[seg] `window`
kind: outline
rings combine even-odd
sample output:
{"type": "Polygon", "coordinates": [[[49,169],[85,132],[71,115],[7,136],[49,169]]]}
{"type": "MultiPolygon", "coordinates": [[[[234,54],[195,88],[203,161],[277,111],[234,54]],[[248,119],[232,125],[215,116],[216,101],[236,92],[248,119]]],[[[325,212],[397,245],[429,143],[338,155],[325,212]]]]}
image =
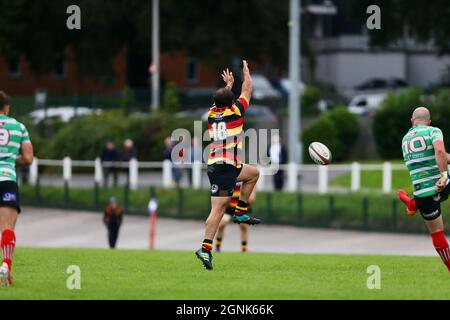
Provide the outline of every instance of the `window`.
{"type": "Polygon", "coordinates": [[[198,80],[198,62],[196,59],[190,58],[189,58],[187,62],[187,68],[186,72],[187,76],[187,82],[190,83],[196,83],[198,80]]]}
{"type": "Polygon", "coordinates": [[[9,53],[7,58],[8,68],[8,72],[10,77],[15,79],[20,78],[21,74],[21,57],[19,52],[14,51],[9,53]]]}

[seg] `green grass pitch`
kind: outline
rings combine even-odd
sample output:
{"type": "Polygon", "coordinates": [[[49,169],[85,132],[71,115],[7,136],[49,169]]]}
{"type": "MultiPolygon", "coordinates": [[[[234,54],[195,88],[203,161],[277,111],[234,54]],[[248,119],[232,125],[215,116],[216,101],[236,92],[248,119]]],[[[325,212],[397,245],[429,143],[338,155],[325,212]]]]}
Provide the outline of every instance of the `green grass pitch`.
{"type": "Polygon", "coordinates": [[[15,252],[14,285],[8,288],[0,288],[0,300],[11,299],[162,299],[209,299],[213,300],[270,299],[444,299],[450,299],[450,275],[438,257],[399,257],[344,255],[264,254],[219,253],[214,256],[215,270],[211,272],[205,271],[195,257],[193,252],[170,252],[89,250],[67,249],[42,249],[20,248],[15,252]],[[366,285],[369,275],[366,268],[371,265],[378,265],[381,269],[381,290],[369,290],[366,285]],[[81,289],[72,291],[67,288],[66,283],[69,276],[66,269],[71,265],[78,265],[81,271],[81,289]]]}

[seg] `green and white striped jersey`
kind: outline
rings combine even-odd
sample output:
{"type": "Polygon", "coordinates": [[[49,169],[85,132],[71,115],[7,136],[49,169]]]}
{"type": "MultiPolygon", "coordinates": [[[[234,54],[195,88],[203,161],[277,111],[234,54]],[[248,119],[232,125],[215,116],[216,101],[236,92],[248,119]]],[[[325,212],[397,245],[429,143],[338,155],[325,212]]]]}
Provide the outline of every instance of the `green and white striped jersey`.
{"type": "Polygon", "coordinates": [[[31,143],[27,129],[23,124],[14,119],[4,115],[0,115],[0,182],[5,181],[17,181],[16,174],[16,160],[21,151],[21,146],[25,143],[31,143]]]}
{"type": "Polygon", "coordinates": [[[435,185],[440,176],[440,172],[435,157],[435,152],[433,143],[437,141],[443,141],[443,136],[442,132],[439,128],[428,126],[415,126],[409,130],[409,131],[403,139],[402,144],[403,157],[409,171],[414,190],[414,195],[417,197],[424,197],[431,196],[436,194],[435,185]]]}

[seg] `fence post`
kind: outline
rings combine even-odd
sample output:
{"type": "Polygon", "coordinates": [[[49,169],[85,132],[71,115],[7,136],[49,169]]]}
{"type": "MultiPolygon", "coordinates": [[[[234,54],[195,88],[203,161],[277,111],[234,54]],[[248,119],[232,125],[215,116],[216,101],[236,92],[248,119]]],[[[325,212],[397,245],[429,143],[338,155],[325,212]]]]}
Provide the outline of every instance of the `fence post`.
{"type": "Polygon", "coordinates": [[[103,181],[103,172],[102,163],[100,158],[96,158],[95,161],[95,175],[94,179],[96,184],[101,185],[102,185],[103,181]]]}
{"type": "Polygon", "coordinates": [[[66,156],[63,160],[63,177],[64,181],[70,184],[72,179],[72,162],[71,158],[67,157],[66,156]]]}
{"type": "Polygon", "coordinates": [[[172,183],[172,162],[169,160],[164,160],[163,165],[163,170],[162,177],[163,187],[166,188],[170,188],[172,183]]]}
{"type": "Polygon", "coordinates": [[[291,192],[296,192],[298,189],[298,167],[296,163],[292,162],[288,164],[288,179],[287,183],[288,191],[291,192]]]}
{"type": "Polygon", "coordinates": [[[389,162],[385,162],[383,165],[383,193],[388,194],[386,193],[391,193],[392,189],[392,164],[389,162]]]}
{"type": "Polygon", "coordinates": [[[351,191],[354,192],[360,191],[361,187],[361,166],[359,163],[355,162],[353,162],[351,168],[351,191]]]}
{"type": "Polygon", "coordinates": [[[129,165],[129,169],[130,185],[130,189],[133,190],[137,190],[138,188],[138,182],[139,168],[139,164],[137,159],[134,158],[130,160],[129,165]]]}
{"type": "Polygon", "coordinates": [[[36,185],[37,183],[39,171],[38,170],[39,161],[38,158],[35,157],[33,162],[30,167],[30,177],[29,177],[31,186],[32,185],[36,185]]]}
{"type": "Polygon", "coordinates": [[[195,160],[192,164],[192,180],[193,188],[195,189],[199,189],[201,188],[202,176],[202,163],[198,161],[195,160]]]}
{"type": "Polygon", "coordinates": [[[70,182],[66,181],[64,183],[64,208],[67,209],[69,208],[69,183],[70,182]]]}
{"type": "Polygon", "coordinates": [[[325,194],[328,193],[328,166],[319,166],[319,186],[318,186],[320,195],[321,194],[325,194]]]}

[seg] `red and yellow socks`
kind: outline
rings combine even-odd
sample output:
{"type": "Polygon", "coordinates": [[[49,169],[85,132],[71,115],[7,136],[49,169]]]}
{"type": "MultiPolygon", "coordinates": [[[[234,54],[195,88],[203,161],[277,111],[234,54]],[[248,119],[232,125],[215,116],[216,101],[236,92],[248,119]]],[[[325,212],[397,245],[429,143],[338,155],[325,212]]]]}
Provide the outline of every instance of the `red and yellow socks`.
{"type": "Polygon", "coordinates": [[[247,203],[241,200],[239,200],[239,202],[236,207],[235,214],[235,215],[239,217],[244,215],[248,214],[249,206],[247,203]]]}
{"type": "Polygon", "coordinates": [[[447,267],[450,272],[450,249],[447,241],[443,231],[439,231],[432,234],[433,244],[436,250],[447,267]]]}
{"type": "Polygon", "coordinates": [[[8,266],[10,271],[12,268],[12,264],[16,239],[15,234],[14,232],[8,229],[7,229],[2,233],[1,244],[3,258],[2,263],[6,263],[8,266]]]}
{"type": "Polygon", "coordinates": [[[211,240],[205,239],[203,242],[202,246],[202,250],[206,252],[211,252],[213,248],[213,241],[211,240]]]}

